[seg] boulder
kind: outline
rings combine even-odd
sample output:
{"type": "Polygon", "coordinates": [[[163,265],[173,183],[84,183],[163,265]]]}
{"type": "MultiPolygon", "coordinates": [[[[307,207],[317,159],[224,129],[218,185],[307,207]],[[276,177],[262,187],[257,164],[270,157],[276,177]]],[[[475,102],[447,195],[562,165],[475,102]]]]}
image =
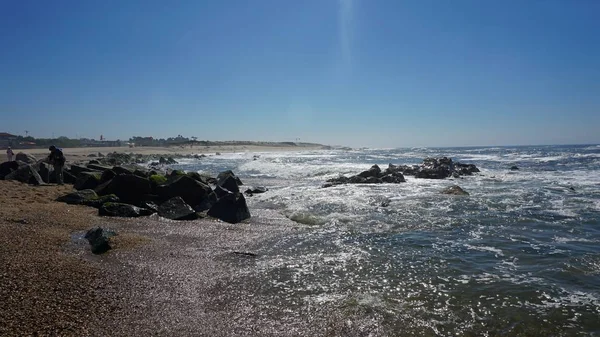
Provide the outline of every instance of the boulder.
{"type": "Polygon", "coordinates": [[[91,229],[85,234],[85,238],[87,239],[91,246],[91,251],[95,254],[101,254],[111,249],[109,238],[115,235],[115,233],[110,231],[106,231],[99,227],[91,229]]]}
{"type": "Polygon", "coordinates": [[[225,189],[233,193],[239,193],[240,191],[238,185],[234,176],[226,176],[219,180],[218,181],[217,185],[220,187],[225,189]]]}
{"type": "Polygon", "coordinates": [[[70,169],[70,173],[76,177],[77,177],[83,172],[92,172],[96,171],[92,169],[84,166],[78,165],[71,165],[70,169]]]}
{"type": "Polygon", "coordinates": [[[400,183],[407,182],[402,174],[403,173],[397,173],[390,174],[384,175],[381,179],[382,181],[386,183],[400,183]]]}
{"type": "Polygon", "coordinates": [[[457,185],[452,186],[448,187],[441,191],[442,194],[459,195],[469,195],[469,193],[464,190],[459,186],[457,185]]]}
{"type": "Polygon", "coordinates": [[[241,193],[237,195],[230,193],[220,198],[208,211],[208,215],[229,223],[237,223],[243,220],[251,217],[251,216],[244,197],[241,193]]]}
{"type": "Polygon", "coordinates": [[[209,186],[198,181],[184,174],[173,179],[174,180],[158,186],[156,189],[157,193],[162,200],[167,200],[177,196],[181,197],[185,202],[193,207],[200,205],[213,190],[209,186]]]}
{"type": "Polygon", "coordinates": [[[27,164],[21,166],[16,170],[10,173],[3,178],[6,180],[14,180],[34,185],[41,185],[45,183],[33,165],[27,164]]]}
{"type": "Polygon", "coordinates": [[[35,164],[37,161],[36,157],[33,156],[33,155],[21,152],[18,152],[15,157],[15,161],[21,161],[27,164],[35,164]]]}
{"type": "Polygon", "coordinates": [[[510,167],[510,170],[519,170],[519,167],[515,165],[514,165],[510,167]]]}
{"type": "Polygon", "coordinates": [[[216,179],[206,174],[201,174],[197,172],[190,171],[185,174],[196,180],[208,185],[211,184],[216,184],[216,179]]]}
{"type": "Polygon", "coordinates": [[[148,178],[150,176],[149,171],[149,170],[141,168],[138,168],[134,170],[133,174],[144,178],[148,178]]]}
{"type": "Polygon", "coordinates": [[[151,201],[143,201],[138,204],[139,206],[139,207],[151,210],[155,212],[158,212],[158,206],[155,202],[151,201]]]}
{"type": "Polygon", "coordinates": [[[193,220],[197,218],[196,211],[191,207],[181,198],[181,197],[177,196],[172,198],[161,204],[158,208],[158,214],[163,217],[174,220],[193,220]]]}
{"type": "Polygon", "coordinates": [[[464,175],[472,175],[473,173],[480,172],[480,170],[473,164],[469,164],[455,163],[454,166],[454,170],[453,174],[455,173],[461,176],[464,175]]]}
{"type": "Polygon", "coordinates": [[[111,169],[103,171],[99,183],[101,184],[109,181],[118,175],[111,169]]]}
{"type": "Polygon", "coordinates": [[[133,174],[133,171],[128,169],[128,168],[121,166],[115,166],[111,169],[118,175],[123,174],[129,175],[133,174]]]}
{"type": "Polygon", "coordinates": [[[71,193],[58,197],[55,201],[63,202],[69,204],[82,204],[86,200],[92,199],[96,199],[99,197],[93,189],[84,189],[79,191],[71,193]]]}
{"type": "Polygon", "coordinates": [[[245,190],[247,191],[243,192],[249,195],[264,193],[268,191],[268,188],[264,187],[251,187],[245,190]]]}
{"type": "MultiPolygon", "coordinates": [[[[63,182],[67,184],[75,184],[76,180],[76,177],[68,171],[64,170],[63,171],[63,182]]],[[[50,178],[52,181],[53,175],[53,174],[52,173],[50,178]]],[[[54,181],[56,180],[54,177],[54,181]]]]}
{"type": "Polygon", "coordinates": [[[102,174],[99,172],[83,172],[79,174],[73,187],[77,190],[91,189],[95,189],[100,183],[102,174]]]}
{"type": "Polygon", "coordinates": [[[155,213],[152,210],[138,207],[128,204],[116,202],[105,202],[99,209],[99,216],[132,217],[146,216],[155,213]]]}
{"type": "Polygon", "coordinates": [[[101,184],[95,189],[98,195],[102,195],[115,194],[122,202],[134,204],[138,203],[144,195],[151,194],[151,187],[149,179],[140,177],[135,175],[119,174],[108,182],[101,184]]]}
{"type": "Polygon", "coordinates": [[[19,168],[19,164],[15,161],[12,161],[8,162],[8,161],[0,164],[0,180],[4,179],[4,177],[14,171],[15,171],[19,168]]]}
{"type": "Polygon", "coordinates": [[[111,168],[113,167],[109,166],[97,164],[88,163],[87,168],[91,169],[91,170],[104,172],[105,171],[113,169],[111,168]]]}
{"type": "Polygon", "coordinates": [[[116,203],[120,202],[120,200],[117,196],[113,194],[109,194],[109,195],[98,196],[97,198],[93,198],[86,200],[85,200],[80,204],[87,206],[93,207],[95,208],[99,208],[106,203],[116,203]]]}
{"type": "Polygon", "coordinates": [[[216,179],[217,181],[217,185],[223,186],[224,181],[229,177],[232,177],[238,185],[243,185],[242,181],[230,170],[225,170],[227,171],[220,172],[217,177],[216,179]]]}
{"type": "Polygon", "coordinates": [[[377,165],[373,165],[369,170],[359,173],[358,176],[365,178],[374,177],[376,178],[380,176],[381,172],[381,170],[379,166],[377,165]]]}
{"type": "Polygon", "coordinates": [[[217,195],[214,191],[209,194],[207,198],[203,200],[200,204],[194,207],[194,208],[197,212],[201,212],[209,210],[218,200],[218,196],[217,195]]]}

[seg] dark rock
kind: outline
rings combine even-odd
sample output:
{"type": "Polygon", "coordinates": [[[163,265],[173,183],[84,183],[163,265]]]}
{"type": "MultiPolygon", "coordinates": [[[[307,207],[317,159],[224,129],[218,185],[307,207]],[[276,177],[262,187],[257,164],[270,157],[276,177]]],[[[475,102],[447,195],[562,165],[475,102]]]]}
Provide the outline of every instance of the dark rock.
{"type": "Polygon", "coordinates": [[[136,207],[136,206],[128,204],[116,202],[105,202],[99,209],[99,215],[102,216],[130,217],[135,217],[151,215],[154,211],[148,209],[136,207]]]}
{"type": "Polygon", "coordinates": [[[239,187],[234,176],[226,176],[219,180],[218,181],[217,185],[233,193],[238,193],[240,192],[239,187]]]}
{"type": "Polygon", "coordinates": [[[198,181],[186,175],[182,175],[177,177],[173,180],[157,187],[156,190],[161,200],[167,200],[177,196],[181,197],[186,203],[195,207],[202,203],[213,190],[209,186],[198,181]]]}
{"type": "Polygon", "coordinates": [[[90,164],[100,165],[100,162],[97,160],[91,160],[87,163],[90,164]]]}
{"type": "Polygon", "coordinates": [[[70,173],[76,177],[77,177],[83,172],[94,172],[95,170],[89,168],[84,166],[78,165],[71,165],[70,169],[70,173]]]}
{"type": "Polygon", "coordinates": [[[218,200],[218,196],[217,195],[214,191],[209,194],[207,198],[203,200],[200,204],[194,207],[194,208],[197,212],[201,212],[209,210],[218,200]]]}
{"type": "Polygon", "coordinates": [[[224,182],[230,177],[234,179],[238,186],[243,185],[242,181],[230,170],[228,170],[219,173],[216,179],[217,179],[217,185],[223,186],[224,182]]]}
{"type": "Polygon", "coordinates": [[[208,212],[208,215],[229,223],[237,223],[243,220],[251,217],[251,216],[244,197],[241,193],[237,195],[230,193],[221,198],[212,206],[208,212]]]}
{"type": "Polygon", "coordinates": [[[377,165],[373,165],[369,170],[359,173],[358,176],[365,178],[374,177],[376,178],[380,176],[381,172],[381,170],[379,166],[377,165]]]}
{"type": "Polygon", "coordinates": [[[138,204],[139,206],[139,207],[151,210],[155,212],[158,212],[158,206],[155,202],[151,201],[143,201],[138,204]]]}
{"type": "Polygon", "coordinates": [[[218,199],[228,194],[232,193],[232,192],[222,187],[217,185],[213,191],[217,198],[218,199]]]}
{"type": "Polygon", "coordinates": [[[149,176],[149,170],[143,169],[139,169],[138,167],[133,173],[133,174],[144,178],[148,178],[149,176]]]}
{"type": "Polygon", "coordinates": [[[87,168],[91,169],[91,170],[104,172],[105,171],[110,170],[113,168],[110,166],[96,164],[88,163],[87,168]]]}
{"type": "Polygon", "coordinates": [[[515,165],[514,165],[510,167],[510,170],[520,170],[518,169],[520,168],[515,165]]]}
{"type": "Polygon", "coordinates": [[[109,195],[98,196],[97,198],[93,198],[86,200],[85,200],[80,204],[87,206],[93,207],[95,208],[99,208],[106,203],[116,203],[120,202],[120,200],[117,196],[113,194],[109,194],[109,195]]]}
{"type": "Polygon", "coordinates": [[[97,155],[92,153],[92,154],[87,155],[87,157],[93,158],[97,157],[97,155]]]}
{"type": "Polygon", "coordinates": [[[120,200],[126,203],[135,204],[140,201],[143,195],[151,194],[151,185],[149,179],[140,177],[135,175],[119,174],[111,180],[98,186],[95,190],[100,195],[114,194],[119,197],[120,200]]]}
{"type": "Polygon", "coordinates": [[[118,175],[124,174],[129,175],[133,174],[133,171],[126,168],[122,166],[115,166],[111,169],[118,175]]]}
{"type": "MultiPolygon", "coordinates": [[[[76,177],[68,171],[64,170],[63,171],[63,182],[67,184],[74,184],[76,181],[76,177]]],[[[53,176],[51,173],[51,181],[53,176]]],[[[54,176],[54,181],[56,181],[56,179],[54,176]]]]}
{"type": "Polygon", "coordinates": [[[77,190],[91,189],[95,189],[100,183],[101,177],[101,173],[97,172],[82,172],[77,178],[76,183],[75,181],[74,188],[77,190]]]}
{"type": "Polygon", "coordinates": [[[35,164],[37,161],[36,157],[32,156],[34,155],[24,153],[22,152],[18,152],[15,157],[15,161],[21,161],[27,164],[35,164]]]}
{"type": "Polygon", "coordinates": [[[459,195],[468,195],[470,194],[457,185],[452,186],[448,187],[441,191],[442,194],[459,195]]]}
{"type": "Polygon", "coordinates": [[[365,183],[370,184],[381,184],[383,182],[382,179],[376,177],[370,176],[365,179],[365,183]]]}
{"type": "Polygon", "coordinates": [[[264,193],[268,191],[268,188],[264,187],[250,187],[244,192],[249,195],[264,193]]]}
{"type": "Polygon", "coordinates": [[[97,254],[101,254],[111,249],[109,238],[115,235],[114,232],[106,231],[99,227],[91,229],[85,234],[85,237],[91,245],[91,249],[92,253],[97,254]]]}
{"type": "Polygon", "coordinates": [[[71,193],[58,197],[55,201],[63,202],[69,204],[82,204],[86,200],[92,199],[96,199],[99,197],[94,190],[90,189],[85,189],[75,192],[71,193]]]}
{"type": "Polygon", "coordinates": [[[111,169],[103,172],[102,173],[99,183],[101,184],[109,181],[118,175],[111,169]]]}
{"type": "Polygon", "coordinates": [[[461,176],[464,175],[471,175],[474,173],[480,172],[480,170],[473,164],[469,164],[455,163],[454,166],[454,172],[452,173],[456,173],[461,176]]]}
{"type": "Polygon", "coordinates": [[[34,185],[41,185],[45,183],[33,165],[26,164],[21,166],[16,170],[10,173],[3,178],[6,180],[14,180],[34,185]]]}
{"type": "Polygon", "coordinates": [[[348,183],[355,184],[362,184],[366,183],[366,178],[359,176],[353,176],[348,179],[348,183]]]}
{"type": "Polygon", "coordinates": [[[382,177],[381,180],[386,183],[400,183],[407,182],[402,174],[402,173],[397,172],[399,173],[388,174],[382,177]]]}
{"type": "Polygon", "coordinates": [[[8,161],[0,164],[0,180],[4,179],[4,177],[14,171],[15,171],[19,168],[19,164],[15,161],[12,161],[8,162],[8,161]]]}
{"type": "Polygon", "coordinates": [[[177,196],[172,198],[161,204],[158,208],[158,214],[163,217],[174,220],[193,220],[197,218],[196,211],[190,207],[181,197],[177,196]]]}

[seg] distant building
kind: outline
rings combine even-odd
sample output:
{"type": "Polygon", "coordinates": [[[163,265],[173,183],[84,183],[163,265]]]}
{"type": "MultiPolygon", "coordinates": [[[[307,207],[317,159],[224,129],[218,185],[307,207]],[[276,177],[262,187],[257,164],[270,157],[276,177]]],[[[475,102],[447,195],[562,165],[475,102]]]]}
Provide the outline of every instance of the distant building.
{"type": "Polygon", "coordinates": [[[3,132],[0,132],[0,148],[5,148],[9,146],[14,146],[14,143],[18,136],[3,132]]]}

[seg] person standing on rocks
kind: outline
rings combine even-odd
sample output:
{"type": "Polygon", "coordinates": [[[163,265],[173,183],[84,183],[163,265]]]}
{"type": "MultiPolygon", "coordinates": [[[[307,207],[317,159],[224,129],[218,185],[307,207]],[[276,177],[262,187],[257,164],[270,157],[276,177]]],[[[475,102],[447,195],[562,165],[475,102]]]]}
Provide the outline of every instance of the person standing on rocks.
{"type": "Polygon", "coordinates": [[[8,147],[6,153],[7,153],[7,157],[9,162],[13,161],[13,157],[14,153],[11,148],[12,147],[8,147]]]}
{"type": "MultiPolygon", "coordinates": [[[[49,147],[50,152],[51,152],[46,161],[53,166],[56,177],[57,183],[62,186],[63,182],[63,170],[66,159],[61,149],[58,148],[53,145],[49,147]]],[[[50,171],[48,171],[48,181],[50,181],[50,171]]]]}

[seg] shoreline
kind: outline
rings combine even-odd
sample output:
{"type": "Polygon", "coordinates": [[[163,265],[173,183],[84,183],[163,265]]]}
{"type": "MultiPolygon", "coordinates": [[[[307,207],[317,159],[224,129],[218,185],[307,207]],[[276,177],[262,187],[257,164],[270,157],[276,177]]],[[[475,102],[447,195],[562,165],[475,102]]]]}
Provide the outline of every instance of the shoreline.
{"type": "MultiPolygon", "coordinates": [[[[63,152],[68,161],[78,161],[90,159],[89,155],[96,155],[99,153],[105,154],[115,152],[120,153],[150,155],[163,155],[175,157],[179,155],[186,156],[198,154],[202,154],[207,155],[219,153],[250,153],[273,152],[286,152],[309,151],[322,150],[324,146],[301,145],[297,146],[275,146],[269,145],[265,146],[255,145],[221,145],[217,146],[203,146],[183,147],[179,146],[165,147],[90,147],[64,148],[63,152]]],[[[46,149],[37,149],[21,149],[15,150],[15,154],[21,152],[32,155],[39,159],[46,157],[50,152],[46,149]]]]}
{"type": "Polygon", "coordinates": [[[273,211],[255,211],[251,220],[233,225],[216,220],[173,221],[153,216],[138,218],[99,217],[95,208],[56,202],[54,198],[75,191],[71,186],[33,186],[3,179],[0,183],[1,203],[0,218],[0,301],[4,304],[0,312],[0,336],[31,335],[137,335],[220,336],[309,335],[315,324],[307,321],[296,322],[307,331],[300,334],[287,331],[286,325],[274,318],[266,320],[256,317],[258,304],[252,302],[254,287],[261,288],[260,282],[251,267],[260,259],[261,247],[272,240],[295,233],[308,227],[294,222],[273,211]],[[83,233],[96,225],[113,230],[118,234],[112,240],[113,249],[101,255],[93,255],[83,233]],[[235,252],[249,252],[256,255],[246,255],[235,252]],[[232,322],[232,317],[246,318],[232,322]],[[239,296],[249,296],[241,302],[239,296]]]}

